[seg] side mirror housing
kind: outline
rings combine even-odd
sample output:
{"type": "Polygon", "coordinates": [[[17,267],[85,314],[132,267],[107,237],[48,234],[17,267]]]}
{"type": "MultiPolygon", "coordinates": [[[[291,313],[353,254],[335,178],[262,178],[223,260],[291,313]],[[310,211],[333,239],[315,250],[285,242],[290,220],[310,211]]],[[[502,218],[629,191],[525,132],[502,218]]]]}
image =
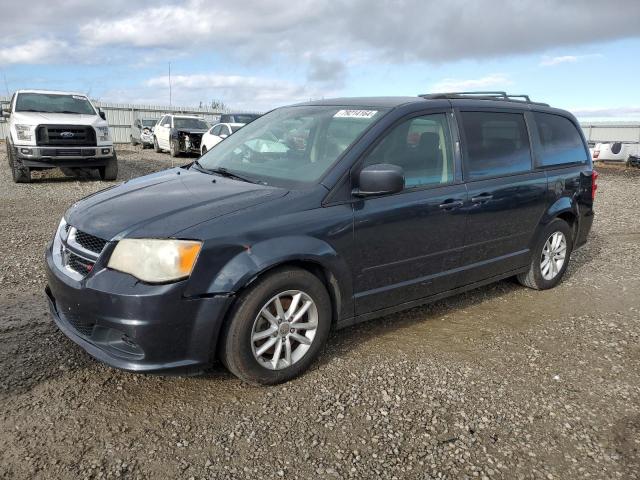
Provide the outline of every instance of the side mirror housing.
{"type": "Polygon", "coordinates": [[[404,189],[405,183],[404,172],[402,168],[396,165],[388,164],[375,164],[367,166],[360,171],[358,182],[358,186],[353,192],[353,194],[360,197],[373,196],[397,193],[404,189]]]}
{"type": "Polygon", "coordinates": [[[106,121],[106,114],[100,109],[99,108],[98,113],[100,117],[101,118],[106,121]]]}
{"type": "Polygon", "coordinates": [[[223,139],[227,138],[229,136],[226,134],[220,134],[219,137],[223,139]]]}

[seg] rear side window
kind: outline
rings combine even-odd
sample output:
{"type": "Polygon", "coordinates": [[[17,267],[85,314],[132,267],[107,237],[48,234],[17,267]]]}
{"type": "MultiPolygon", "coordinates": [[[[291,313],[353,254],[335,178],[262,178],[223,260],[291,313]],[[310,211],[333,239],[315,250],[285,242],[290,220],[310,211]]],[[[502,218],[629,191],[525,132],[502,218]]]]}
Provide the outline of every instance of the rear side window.
{"type": "Polygon", "coordinates": [[[462,126],[465,139],[464,172],[465,179],[470,180],[525,172],[531,170],[531,157],[528,134],[523,114],[517,113],[487,112],[461,112],[462,126]]]}
{"type": "Polygon", "coordinates": [[[542,113],[534,113],[534,117],[536,122],[539,134],[541,148],[539,161],[541,165],[546,166],[567,164],[572,163],[585,163],[587,160],[587,155],[582,140],[581,136],[574,124],[568,119],[558,115],[542,113]]]}

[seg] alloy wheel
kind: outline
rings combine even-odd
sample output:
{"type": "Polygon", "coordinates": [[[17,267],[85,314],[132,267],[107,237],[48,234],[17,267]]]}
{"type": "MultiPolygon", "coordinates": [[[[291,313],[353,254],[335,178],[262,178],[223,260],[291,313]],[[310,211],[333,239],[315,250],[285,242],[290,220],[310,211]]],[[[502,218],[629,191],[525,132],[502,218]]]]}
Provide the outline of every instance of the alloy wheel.
{"type": "Polygon", "coordinates": [[[289,367],[302,359],[309,350],[316,335],[318,324],[318,309],[312,298],[305,292],[298,290],[287,290],[272,297],[261,309],[254,321],[251,336],[252,353],[260,365],[271,370],[280,370],[289,367]]]}
{"type": "Polygon", "coordinates": [[[556,231],[549,237],[545,243],[542,251],[540,267],[541,273],[545,280],[551,280],[555,278],[562,269],[564,265],[567,251],[567,242],[564,233],[556,231]]]}

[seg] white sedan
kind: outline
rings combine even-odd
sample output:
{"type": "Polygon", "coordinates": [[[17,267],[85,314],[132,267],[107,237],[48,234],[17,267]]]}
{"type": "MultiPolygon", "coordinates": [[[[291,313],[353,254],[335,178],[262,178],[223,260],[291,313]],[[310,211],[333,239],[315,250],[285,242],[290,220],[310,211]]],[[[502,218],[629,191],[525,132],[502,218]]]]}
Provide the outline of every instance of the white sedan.
{"type": "Polygon", "coordinates": [[[201,155],[203,155],[214,146],[245,125],[244,123],[217,123],[203,135],[201,143],[201,155]]]}

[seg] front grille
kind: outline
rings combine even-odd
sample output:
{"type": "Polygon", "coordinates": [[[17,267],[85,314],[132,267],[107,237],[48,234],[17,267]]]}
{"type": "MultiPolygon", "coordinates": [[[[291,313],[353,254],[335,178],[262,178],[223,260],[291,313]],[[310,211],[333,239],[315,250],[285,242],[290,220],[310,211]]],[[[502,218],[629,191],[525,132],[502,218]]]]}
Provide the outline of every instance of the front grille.
{"type": "Polygon", "coordinates": [[[89,126],[75,126],[53,125],[40,125],[36,130],[36,137],[37,145],[42,146],[97,146],[95,129],[89,126]]]}
{"type": "Polygon", "coordinates": [[[100,238],[84,232],[77,230],[75,234],[75,239],[78,244],[84,248],[95,253],[99,255],[102,251],[108,242],[100,238]]]}
{"type": "Polygon", "coordinates": [[[41,151],[41,155],[45,157],[56,157],[60,156],[71,157],[79,157],[96,156],[96,149],[73,149],[51,148],[42,148],[41,151]]]}
{"type": "Polygon", "coordinates": [[[90,337],[92,333],[95,326],[95,322],[83,320],[79,315],[68,313],[63,313],[59,312],[59,316],[63,319],[66,320],[69,325],[80,334],[86,337],[90,337]]]}
{"type": "Polygon", "coordinates": [[[95,263],[89,260],[83,258],[70,251],[67,251],[67,255],[66,262],[68,267],[81,275],[86,276],[92,270],[95,263]]]}

